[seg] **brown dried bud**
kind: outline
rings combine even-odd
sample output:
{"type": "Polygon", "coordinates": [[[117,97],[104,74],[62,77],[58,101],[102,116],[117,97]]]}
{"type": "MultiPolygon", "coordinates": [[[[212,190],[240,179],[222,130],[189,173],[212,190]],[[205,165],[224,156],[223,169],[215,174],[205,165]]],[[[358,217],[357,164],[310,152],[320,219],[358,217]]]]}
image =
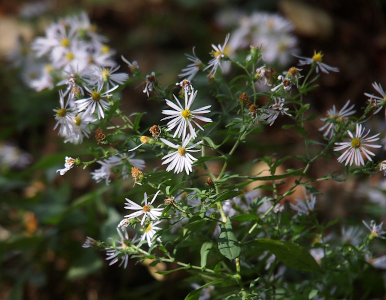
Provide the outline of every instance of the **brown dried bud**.
{"type": "Polygon", "coordinates": [[[97,142],[97,144],[98,144],[103,141],[105,140],[106,136],[107,135],[103,134],[102,130],[101,130],[98,128],[95,133],[95,138],[97,142]]]}
{"type": "Polygon", "coordinates": [[[153,137],[158,140],[159,137],[161,133],[161,128],[160,130],[159,126],[155,125],[153,125],[149,130],[153,137]]]}
{"type": "Polygon", "coordinates": [[[213,186],[214,184],[211,178],[207,178],[207,180],[206,184],[209,186],[213,186]]]}
{"type": "Polygon", "coordinates": [[[266,67],[265,76],[269,81],[271,81],[273,76],[274,78],[276,73],[275,71],[272,67],[268,67],[267,69],[266,67]]]}
{"type": "Polygon", "coordinates": [[[239,96],[239,101],[243,103],[244,103],[244,104],[247,108],[251,103],[250,99],[249,98],[245,92],[243,93],[239,96]]]}
{"type": "Polygon", "coordinates": [[[288,71],[289,74],[290,72],[291,76],[295,76],[299,71],[300,70],[294,67],[291,67],[288,71]]]}
{"type": "Polygon", "coordinates": [[[132,167],[131,172],[134,182],[134,186],[133,184],[134,187],[136,183],[137,183],[141,185],[140,182],[138,182],[139,179],[140,181],[143,176],[143,172],[137,168],[136,167],[132,167]]]}
{"type": "Polygon", "coordinates": [[[249,110],[252,118],[253,117],[257,115],[257,106],[254,104],[252,104],[249,108],[249,110]]]}

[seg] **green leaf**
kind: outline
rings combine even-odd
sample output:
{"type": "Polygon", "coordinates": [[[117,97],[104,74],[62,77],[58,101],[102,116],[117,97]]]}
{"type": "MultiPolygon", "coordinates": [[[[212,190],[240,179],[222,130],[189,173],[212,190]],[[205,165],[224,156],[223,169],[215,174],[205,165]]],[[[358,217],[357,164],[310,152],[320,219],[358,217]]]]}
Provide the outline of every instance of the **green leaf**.
{"type": "Polygon", "coordinates": [[[213,246],[213,241],[208,241],[210,242],[205,242],[201,247],[200,253],[201,257],[201,268],[205,268],[206,266],[207,261],[207,257],[209,253],[213,246]]]}
{"type": "Polygon", "coordinates": [[[296,131],[302,135],[304,138],[307,134],[307,133],[304,128],[297,125],[294,126],[294,127],[296,131]]]}
{"type": "Polygon", "coordinates": [[[309,299],[311,299],[315,297],[318,293],[318,290],[317,289],[313,289],[313,291],[312,289],[309,295],[309,299]]]}
{"type": "Polygon", "coordinates": [[[259,221],[260,219],[257,215],[253,214],[240,214],[242,215],[237,215],[233,217],[232,216],[232,221],[243,222],[251,220],[259,221]]]}
{"type": "Polygon", "coordinates": [[[226,279],[226,277],[224,278],[218,279],[208,283],[202,286],[188,294],[185,300],[198,300],[200,296],[202,289],[212,285],[216,285],[218,283],[223,282],[224,279],[226,279]]]}
{"type": "Polygon", "coordinates": [[[206,141],[210,146],[212,149],[217,149],[218,147],[213,141],[213,140],[208,137],[203,137],[202,139],[206,141]]]}
{"type": "Polygon", "coordinates": [[[215,202],[219,202],[225,200],[232,199],[234,197],[239,196],[243,193],[240,191],[228,191],[224,192],[224,193],[217,197],[215,202]]]}
{"type": "Polygon", "coordinates": [[[269,201],[273,201],[274,199],[270,197],[265,196],[261,196],[259,197],[258,197],[251,202],[251,207],[254,208],[258,207],[259,206],[264,202],[269,201]]]}
{"type": "Polygon", "coordinates": [[[177,271],[182,270],[190,269],[192,267],[189,265],[187,266],[171,270],[165,271],[158,271],[154,272],[162,275],[166,275],[177,271]]]}
{"type": "Polygon", "coordinates": [[[306,249],[295,243],[283,241],[274,240],[266,239],[258,239],[252,242],[253,244],[271,252],[273,254],[282,262],[289,267],[300,271],[313,272],[317,272],[321,271],[320,267],[310,253],[306,249]]]}
{"type": "Polygon", "coordinates": [[[138,130],[140,126],[139,125],[141,119],[144,114],[145,113],[138,113],[138,115],[137,115],[133,125],[133,131],[134,131],[138,130]]]}
{"type": "Polygon", "coordinates": [[[283,124],[282,129],[289,129],[294,127],[296,125],[284,125],[283,124]]]}
{"type": "Polygon", "coordinates": [[[320,192],[315,188],[312,186],[308,184],[306,184],[300,183],[300,185],[305,187],[308,192],[312,194],[321,194],[321,192],[320,192]]]}
{"type": "Polygon", "coordinates": [[[304,106],[303,104],[297,113],[298,115],[308,110],[310,106],[310,104],[305,104],[304,106]]]}
{"type": "Polygon", "coordinates": [[[221,234],[220,232],[218,247],[221,254],[230,260],[232,260],[236,258],[240,255],[240,251],[241,251],[239,243],[236,238],[233,232],[233,229],[229,217],[227,217],[226,224],[222,223],[220,224],[221,234]]]}

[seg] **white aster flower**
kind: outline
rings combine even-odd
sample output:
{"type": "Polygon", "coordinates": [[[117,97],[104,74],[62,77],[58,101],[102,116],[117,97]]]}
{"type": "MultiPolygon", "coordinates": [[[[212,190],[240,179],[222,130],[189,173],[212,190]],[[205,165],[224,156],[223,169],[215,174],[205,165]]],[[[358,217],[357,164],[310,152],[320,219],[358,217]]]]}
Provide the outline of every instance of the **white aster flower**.
{"type": "Polygon", "coordinates": [[[129,77],[128,74],[124,73],[113,73],[118,70],[120,66],[117,66],[113,68],[102,68],[100,67],[94,70],[95,71],[91,73],[91,79],[92,85],[98,86],[101,85],[105,85],[107,90],[108,90],[110,86],[123,84],[129,77]]]}
{"type": "Polygon", "coordinates": [[[65,165],[64,163],[65,168],[61,169],[59,169],[55,172],[60,172],[60,176],[61,174],[62,176],[68,171],[73,168],[73,167],[75,163],[75,159],[66,156],[65,159],[65,165]]]}
{"type": "Polygon", "coordinates": [[[362,124],[356,124],[356,131],[355,136],[348,130],[347,132],[352,141],[347,142],[335,143],[336,147],[335,146],[334,151],[339,151],[348,148],[338,159],[338,162],[342,162],[346,161],[345,165],[349,165],[351,166],[354,162],[356,166],[364,165],[364,160],[362,154],[363,153],[368,160],[372,160],[370,156],[375,156],[375,154],[364,147],[377,148],[383,147],[380,145],[375,145],[367,144],[379,140],[379,134],[366,138],[369,134],[370,130],[364,135],[365,129],[364,127],[362,131],[362,124]]]}
{"type": "Polygon", "coordinates": [[[134,202],[129,199],[125,198],[127,202],[128,202],[124,208],[127,209],[132,210],[137,211],[133,213],[124,217],[127,219],[131,219],[137,217],[138,217],[143,214],[141,225],[143,225],[147,217],[150,217],[153,221],[158,219],[162,214],[163,208],[152,208],[151,206],[152,204],[155,200],[160,191],[157,191],[152,200],[149,204],[147,198],[147,194],[145,191],[144,196],[145,205],[143,207],[134,202]]]}
{"type": "MultiPolygon", "coordinates": [[[[368,101],[370,106],[371,106],[377,109],[374,112],[374,114],[378,113],[382,108],[384,106],[380,105],[383,101],[386,101],[386,94],[383,89],[381,85],[375,82],[372,84],[373,88],[382,96],[375,96],[368,93],[364,93],[369,99],[368,101]]],[[[386,118],[386,109],[385,111],[385,120],[386,118]]]]}
{"type": "Polygon", "coordinates": [[[72,121],[73,126],[71,131],[67,132],[65,142],[70,142],[75,144],[79,144],[83,142],[83,135],[87,137],[88,138],[90,134],[90,132],[87,128],[87,126],[91,123],[96,121],[97,120],[93,117],[87,114],[83,113],[79,113],[72,121]]]}
{"type": "Polygon", "coordinates": [[[208,76],[209,78],[214,77],[218,67],[222,68],[222,62],[225,57],[226,53],[226,44],[228,43],[230,35],[228,33],[227,35],[224,43],[221,47],[220,43],[217,47],[216,45],[212,44],[213,51],[212,52],[212,56],[215,57],[208,62],[208,66],[204,69],[204,71],[209,68],[212,68],[208,76]]]}
{"type": "Polygon", "coordinates": [[[383,230],[383,222],[382,222],[378,225],[376,225],[376,223],[373,219],[370,223],[370,225],[369,225],[363,220],[362,219],[362,223],[369,229],[371,233],[370,232],[370,237],[377,237],[382,239],[386,239],[386,237],[382,236],[382,235],[386,233],[386,231],[383,230]]]}
{"type": "Polygon", "coordinates": [[[377,258],[373,258],[371,254],[366,254],[365,256],[365,260],[374,267],[379,269],[386,270],[386,255],[377,258]]]}
{"type": "Polygon", "coordinates": [[[122,246],[111,247],[107,249],[106,248],[106,253],[107,257],[106,260],[111,260],[110,264],[109,262],[109,266],[110,266],[116,263],[119,259],[119,255],[121,254],[121,262],[119,266],[119,267],[123,264],[124,264],[124,268],[126,268],[128,263],[129,258],[129,254],[127,253],[122,252],[128,248],[127,244],[126,246],[126,241],[129,240],[128,233],[125,229],[125,235],[123,236],[120,230],[117,227],[117,231],[121,239],[120,241],[116,241],[122,246]]]}
{"type": "Polygon", "coordinates": [[[360,238],[363,234],[362,230],[358,227],[355,227],[351,226],[349,227],[342,227],[341,230],[342,235],[342,239],[344,243],[348,243],[356,247],[358,247],[360,244],[360,238]]]}
{"type": "Polygon", "coordinates": [[[187,94],[190,95],[193,91],[194,90],[192,85],[191,84],[190,80],[186,79],[182,80],[181,82],[177,82],[176,85],[181,87],[182,88],[189,93],[187,94]]]}
{"type": "Polygon", "coordinates": [[[297,212],[298,215],[309,215],[310,212],[314,210],[316,201],[316,197],[312,194],[310,194],[310,196],[307,195],[305,191],[304,192],[306,202],[299,198],[298,198],[294,200],[298,203],[295,205],[292,203],[290,203],[290,207],[297,212]]]}
{"type": "Polygon", "coordinates": [[[72,132],[73,128],[73,119],[75,119],[75,113],[68,109],[68,106],[70,102],[68,99],[64,105],[64,95],[62,91],[59,91],[59,95],[60,97],[59,102],[60,104],[60,108],[52,110],[56,112],[55,119],[57,122],[54,128],[54,131],[60,124],[59,132],[57,133],[61,136],[66,136],[72,132]]]}
{"type": "Polygon", "coordinates": [[[82,99],[75,101],[77,105],[79,111],[81,111],[85,110],[85,114],[89,114],[91,115],[97,108],[98,112],[98,119],[104,118],[104,110],[107,110],[110,106],[110,105],[107,101],[103,100],[103,98],[107,98],[112,97],[112,96],[111,92],[118,88],[119,86],[117,85],[105,92],[101,93],[102,87],[104,86],[100,85],[96,88],[96,89],[92,91],[86,87],[84,88],[89,92],[90,96],[91,97],[82,99]]]}
{"type": "Polygon", "coordinates": [[[101,166],[100,168],[95,170],[95,171],[90,173],[93,179],[98,183],[104,179],[107,185],[109,184],[111,180],[110,181],[111,169],[116,165],[106,160],[102,161],[97,161],[101,166]]]}
{"type": "Polygon", "coordinates": [[[152,71],[151,75],[147,75],[146,78],[146,82],[145,80],[142,84],[144,87],[143,93],[146,93],[149,98],[149,91],[150,93],[153,89],[155,84],[156,79],[155,77],[155,73],[153,72],[152,71]]]}
{"type": "Polygon", "coordinates": [[[201,60],[196,57],[194,50],[195,49],[193,46],[193,55],[185,54],[187,57],[192,63],[187,66],[186,68],[182,69],[182,73],[178,75],[181,78],[187,78],[190,82],[197,73],[202,65],[202,64],[201,60]]]}
{"type": "Polygon", "coordinates": [[[167,145],[172,148],[177,149],[177,151],[168,154],[161,159],[165,161],[161,164],[169,164],[165,171],[169,171],[168,172],[174,169],[174,173],[180,173],[185,169],[188,176],[190,171],[192,173],[192,166],[193,162],[197,160],[197,159],[187,152],[197,152],[201,150],[193,150],[192,148],[196,147],[197,145],[202,143],[202,141],[196,143],[190,147],[186,147],[191,138],[189,134],[183,142],[181,146],[174,144],[162,138],[161,137],[161,141],[167,145]]]}
{"type": "Polygon", "coordinates": [[[40,75],[37,79],[30,80],[29,85],[32,88],[36,91],[41,91],[45,89],[48,89],[52,90],[54,86],[54,81],[53,72],[54,72],[51,65],[50,64],[46,64],[42,70],[40,75]]]}
{"type": "Polygon", "coordinates": [[[163,110],[162,113],[170,116],[160,119],[163,120],[172,119],[168,122],[168,126],[167,130],[169,131],[177,127],[173,137],[181,137],[185,139],[187,128],[189,129],[190,134],[193,139],[197,136],[192,124],[193,123],[202,130],[205,130],[194,120],[196,119],[205,122],[212,122],[211,118],[208,118],[198,115],[202,114],[209,113],[211,105],[205,106],[199,109],[191,110],[191,107],[195,98],[197,94],[197,90],[190,95],[189,96],[187,90],[185,90],[185,103],[184,108],[181,104],[177,97],[173,95],[177,103],[177,105],[170,100],[166,99],[166,104],[174,110],[163,110]]]}
{"type": "Polygon", "coordinates": [[[318,264],[320,265],[325,255],[324,249],[322,248],[312,248],[311,250],[310,248],[310,253],[318,264]]]}
{"type": "Polygon", "coordinates": [[[287,113],[288,108],[284,108],[285,98],[279,98],[273,97],[274,101],[274,104],[270,105],[269,108],[265,109],[261,109],[259,110],[263,113],[259,116],[259,119],[267,121],[270,125],[271,127],[275,121],[280,114],[283,115],[291,116],[291,114],[287,113]]]}
{"type": "Polygon", "coordinates": [[[0,169],[4,168],[2,167],[9,168],[13,168],[22,169],[29,165],[32,161],[32,157],[30,154],[23,151],[19,148],[18,147],[11,144],[6,143],[4,144],[0,144],[0,169]]]}
{"type": "Polygon", "coordinates": [[[142,143],[137,146],[127,151],[129,152],[133,151],[137,149],[143,145],[146,144],[148,144],[150,140],[150,138],[146,136],[141,136],[140,141],[142,143]]]}
{"type": "Polygon", "coordinates": [[[329,122],[325,123],[325,125],[320,128],[319,131],[321,131],[326,130],[323,136],[327,137],[327,135],[330,140],[332,138],[335,132],[336,127],[336,122],[338,122],[342,121],[346,122],[348,117],[356,112],[357,111],[353,109],[355,105],[353,104],[352,106],[348,107],[350,103],[350,100],[348,100],[341,110],[337,111],[334,104],[333,108],[327,111],[327,118],[321,118],[321,121],[325,122],[327,120],[331,120],[334,122],[329,122]]]}
{"type": "Polygon", "coordinates": [[[386,160],[383,160],[380,164],[380,171],[383,171],[384,172],[384,176],[386,176],[386,160]]]}
{"type": "Polygon", "coordinates": [[[339,72],[339,69],[335,67],[332,67],[322,62],[322,58],[323,56],[322,52],[315,53],[317,52],[315,51],[313,56],[310,58],[299,56],[293,54],[295,57],[300,58],[299,62],[299,66],[307,65],[311,65],[314,64],[316,68],[316,73],[318,73],[320,67],[321,72],[329,74],[329,71],[335,72],[339,72]]]}
{"type": "Polygon", "coordinates": [[[291,79],[287,78],[282,75],[279,75],[277,79],[282,81],[282,82],[275,87],[271,89],[271,91],[275,91],[281,87],[286,91],[290,91],[292,87],[291,84],[291,79]]]}
{"type": "Polygon", "coordinates": [[[138,69],[139,71],[139,66],[137,62],[138,61],[133,61],[132,63],[126,59],[122,56],[121,55],[121,59],[127,64],[128,64],[128,66],[130,70],[133,74],[133,76],[137,75],[135,74],[138,69]]]}
{"type": "Polygon", "coordinates": [[[87,248],[94,247],[96,244],[96,240],[92,238],[87,236],[86,240],[82,246],[83,248],[87,248]]]}
{"type": "Polygon", "coordinates": [[[134,159],[135,154],[133,152],[129,157],[127,153],[120,153],[122,154],[115,155],[105,160],[113,166],[117,166],[123,164],[122,170],[122,174],[124,179],[128,178],[129,174],[128,176],[127,166],[124,162],[129,162],[130,165],[139,169],[142,170],[145,168],[145,161],[141,159],[134,159]]]}
{"type": "MultiPolygon", "coordinates": [[[[157,225],[163,221],[161,220],[154,223],[150,223],[146,228],[144,233],[141,238],[141,242],[142,241],[146,239],[149,247],[151,247],[152,243],[151,241],[156,233],[156,230],[161,230],[161,228],[156,226],[157,225]]],[[[159,238],[158,236],[157,241],[161,242],[160,236],[159,238]]]]}

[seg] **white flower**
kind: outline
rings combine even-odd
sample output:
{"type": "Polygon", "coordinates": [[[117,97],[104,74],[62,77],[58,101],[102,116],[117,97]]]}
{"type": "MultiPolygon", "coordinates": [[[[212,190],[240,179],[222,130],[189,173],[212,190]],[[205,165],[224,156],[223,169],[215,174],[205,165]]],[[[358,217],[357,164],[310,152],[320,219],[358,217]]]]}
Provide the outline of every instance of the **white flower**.
{"type": "Polygon", "coordinates": [[[93,91],[92,91],[86,87],[84,88],[89,92],[90,96],[89,98],[81,99],[74,102],[78,105],[78,110],[81,111],[85,110],[85,114],[89,114],[91,115],[97,108],[98,112],[98,119],[104,118],[104,110],[108,109],[110,105],[107,101],[103,100],[103,98],[108,98],[112,96],[113,95],[109,94],[120,86],[117,85],[114,87],[103,93],[101,93],[102,85],[100,85],[93,91]]]}
{"type": "Polygon", "coordinates": [[[111,180],[110,181],[111,168],[115,166],[115,164],[113,164],[110,162],[106,160],[102,161],[97,161],[101,166],[101,168],[94,170],[96,171],[89,173],[91,174],[93,179],[98,183],[104,179],[107,185],[108,185],[111,180]]]}
{"type": "Polygon", "coordinates": [[[333,122],[328,122],[324,125],[318,130],[321,131],[326,130],[323,136],[328,137],[330,140],[334,135],[335,131],[336,127],[337,127],[335,122],[340,122],[341,121],[347,121],[347,117],[348,117],[356,112],[356,110],[353,110],[354,106],[354,103],[352,106],[348,107],[350,103],[350,100],[348,100],[341,110],[337,111],[334,104],[333,108],[327,111],[327,118],[321,118],[321,119],[324,123],[326,120],[330,120],[335,121],[333,122]]]}
{"type": "MultiPolygon", "coordinates": [[[[215,286],[211,285],[202,289],[199,297],[198,300],[210,300],[212,297],[212,293],[215,288],[215,286]]],[[[200,285],[195,283],[193,283],[192,286],[195,290],[196,289],[200,288],[200,285]]]]}
{"type": "Polygon", "coordinates": [[[94,247],[96,243],[96,240],[92,238],[87,236],[86,240],[82,246],[84,248],[94,247]]]}
{"type": "Polygon", "coordinates": [[[335,72],[339,72],[339,68],[329,66],[321,61],[323,56],[322,52],[315,53],[317,52],[315,51],[313,56],[310,58],[294,55],[295,57],[300,58],[299,62],[299,66],[314,64],[315,64],[316,68],[316,72],[318,73],[320,67],[321,72],[329,74],[329,71],[335,72]]]}
{"type": "Polygon", "coordinates": [[[84,113],[79,113],[72,121],[73,127],[71,131],[66,134],[66,136],[65,143],[70,142],[75,144],[79,144],[83,142],[83,135],[85,135],[88,139],[90,132],[87,128],[87,126],[91,123],[96,121],[96,119],[89,115],[84,113]]]}
{"type": "Polygon", "coordinates": [[[312,248],[314,249],[310,249],[310,253],[318,264],[320,265],[325,255],[324,250],[323,248],[312,248]]]}
{"type": "Polygon", "coordinates": [[[386,160],[383,160],[380,164],[380,171],[383,171],[384,172],[384,176],[386,176],[386,160]]]}
{"type": "Polygon", "coordinates": [[[178,83],[177,81],[176,85],[179,86],[184,89],[184,90],[188,92],[188,95],[190,95],[193,91],[194,90],[191,84],[190,80],[186,79],[185,79],[178,83]]]}
{"type": "Polygon", "coordinates": [[[202,143],[202,141],[198,142],[191,146],[186,148],[187,145],[191,139],[189,134],[183,142],[181,146],[172,143],[162,138],[161,137],[161,141],[170,147],[178,150],[169,154],[168,154],[161,159],[165,160],[162,164],[169,164],[165,171],[169,171],[168,172],[174,169],[174,173],[180,173],[185,169],[188,176],[190,171],[192,173],[192,166],[193,162],[198,160],[187,152],[197,152],[201,150],[191,150],[198,145],[202,143]]]}
{"type": "Polygon", "coordinates": [[[153,89],[155,84],[156,79],[155,77],[155,73],[153,72],[152,71],[151,75],[147,75],[146,77],[146,81],[145,81],[142,83],[144,87],[143,93],[146,93],[149,98],[149,91],[150,93],[153,89]]]}
{"type": "Polygon", "coordinates": [[[47,63],[41,71],[40,77],[36,78],[37,79],[30,80],[29,85],[32,88],[37,91],[41,91],[45,89],[53,89],[54,85],[53,70],[51,65],[47,63]]]}
{"type": "MultiPolygon", "coordinates": [[[[142,241],[146,239],[149,247],[151,247],[152,243],[151,241],[156,233],[156,230],[161,230],[161,228],[155,226],[162,222],[162,220],[161,220],[154,223],[151,223],[146,227],[145,231],[146,232],[142,235],[141,240],[142,241]]],[[[157,241],[161,242],[161,240],[158,236],[157,241]]]]}
{"type": "Polygon", "coordinates": [[[186,67],[187,68],[182,69],[182,73],[178,75],[180,78],[184,78],[187,77],[187,80],[191,81],[193,78],[197,73],[202,65],[202,64],[201,60],[197,58],[194,51],[194,46],[193,49],[193,55],[184,54],[187,56],[188,60],[189,60],[193,62],[186,67]]]}
{"type": "Polygon", "coordinates": [[[139,66],[137,62],[138,61],[133,61],[132,63],[130,62],[122,56],[121,55],[121,59],[126,63],[127,63],[130,70],[133,74],[133,76],[137,75],[135,73],[136,70],[139,70],[139,66]]]}
{"type": "Polygon", "coordinates": [[[107,162],[111,164],[109,165],[116,166],[123,164],[122,170],[122,174],[124,179],[128,178],[127,165],[123,162],[127,161],[133,167],[135,167],[141,170],[145,169],[145,161],[141,159],[134,159],[132,158],[136,155],[133,153],[129,157],[127,153],[122,153],[108,158],[106,161],[107,162]]]}
{"type": "Polygon", "coordinates": [[[146,144],[148,144],[150,140],[150,138],[146,136],[141,136],[140,141],[142,143],[137,146],[127,151],[129,152],[133,151],[137,149],[143,145],[146,144]]]}
{"type": "Polygon", "coordinates": [[[290,79],[283,76],[284,75],[279,75],[277,79],[283,81],[275,87],[271,89],[271,91],[275,91],[281,87],[286,91],[290,91],[291,89],[291,81],[290,79]]]}
{"type": "Polygon", "coordinates": [[[110,264],[109,262],[109,266],[110,266],[116,263],[119,259],[119,255],[122,254],[121,258],[121,262],[119,266],[119,267],[123,264],[124,264],[124,268],[126,268],[128,263],[129,258],[129,254],[127,253],[122,252],[128,248],[127,244],[126,246],[126,241],[130,238],[128,237],[128,233],[125,229],[125,233],[124,237],[118,228],[117,227],[117,231],[121,239],[121,241],[116,241],[122,246],[111,247],[106,249],[106,253],[107,257],[106,260],[111,260],[110,264]]]}
{"type": "Polygon", "coordinates": [[[356,247],[358,247],[360,243],[360,239],[359,239],[362,235],[363,234],[362,230],[358,227],[354,227],[353,226],[346,228],[347,227],[342,227],[341,230],[342,235],[342,239],[344,243],[348,243],[356,247]]]}
{"type": "Polygon", "coordinates": [[[214,58],[212,59],[208,62],[208,66],[204,69],[204,71],[209,68],[212,68],[208,76],[209,78],[214,77],[218,67],[222,68],[222,67],[221,63],[225,56],[226,46],[228,42],[230,36],[228,33],[227,35],[224,43],[221,47],[220,43],[218,46],[212,44],[212,48],[213,48],[212,54],[214,58]]]}
{"type": "Polygon", "coordinates": [[[163,120],[172,119],[168,122],[168,126],[167,130],[169,131],[177,127],[173,137],[181,137],[185,139],[187,127],[189,129],[190,134],[193,139],[197,136],[192,124],[193,123],[202,130],[205,130],[194,120],[196,119],[205,122],[213,122],[210,118],[203,117],[197,115],[208,113],[211,111],[207,109],[212,105],[205,106],[198,109],[192,110],[191,109],[192,104],[197,94],[197,90],[190,95],[189,96],[187,90],[185,90],[185,103],[184,108],[180,103],[176,96],[173,95],[178,105],[174,104],[171,100],[166,99],[166,104],[174,110],[163,110],[162,113],[170,116],[160,119],[163,120]]]}
{"type": "Polygon", "coordinates": [[[348,148],[338,159],[338,162],[343,162],[346,160],[345,166],[349,164],[351,166],[354,162],[356,166],[364,165],[364,160],[362,156],[362,153],[371,161],[370,155],[375,157],[375,154],[364,147],[376,148],[380,148],[382,145],[373,145],[367,144],[379,140],[379,133],[371,137],[366,138],[370,131],[370,129],[365,135],[364,133],[365,129],[362,130],[362,124],[356,124],[356,131],[355,136],[348,130],[347,132],[352,141],[347,142],[335,143],[338,147],[334,147],[334,151],[339,151],[348,148]]]}
{"type": "MultiPolygon", "coordinates": [[[[383,106],[381,105],[380,104],[384,101],[386,100],[386,94],[383,89],[381,85],[374,82],[372,85],[375,90],[381,95],[381,97],[372,95],[367,93],[364,93],[366,96],[370,98],[368,101],[371,106],[373,107],[377,107],[373,114],[375,114],[379,112],[382,108],[383,106]],[[377,106],[379,105],[380,105],[378,108],[377,106]]],[[[385,111],[385,120],[386,118],[386,109],[385,111]]]]}
{"type": "Polygon", "coordinates": [[[23,151],[17,147],[11,144],[6,143],[4,144],[0,144],[0,168],[4,167],[7,168],[13,168],[22,169],[29,165],[30,164],[32,160],[32,156],[30,154],[23,151]]]}
{"type": "Polygon", "coordinates": [[[65,168],[63,169],[59,169],[55,172],[60,172],[60,176],[61,174],[62,176],[68,171],[73,168],[75,161],[75,159],[66,156],[65,159],[65,165],[64,163],[65,168]]]}
{"type": "Polygon", "coordinates": [[[376,223],[373,219],[370,223],[370,227],[363,219],[362,222],[368,229],[369,229],[371,233],[370,234],[371,236],[376,237],[383,239],[386,239],[386,237],[380,235],[382,235],[386,233],[386,231],[383,230],[383,222],[382,222],[378,225],[376,225],[376,223]]]}
{"type": "Polygon", "coordinates": [[[304,193],[306,200],[306,202],[299,198],[298,198],[294,200],[298,203],[295,205],[291,203],[290,202],[290,207],[297,212],[298,215],[309,215],[310,212],[314,210],[315,205],[316,201],[316,197],[312,194],[308,197],[305,191],[304,193]]]}
{"type": "Polygon", "coordinates": [[[163,208],[152,208],[151,206],[152,204],[156,198],[160,191],[157,191],[157,192],[150,203],[148,203],[147,198],[147,194],[145,191],[144,196],[145,205],[143,207],[137,204],[129,199],[125,198],[128,203],[124,208],[126,209],[133,210],[137,211],[133,213],[124,217],[127,219],[131,219],[137,217],[138,217],[143,214],[141,225],[143,225],[147,217],[150,217],[153,221],[158,219],[160,215],[161,216],[163,208]]]}
{"type": "Polygon", "coordinates": [[[57,133],[61,136],[67,136],[73,129],[73,119],[75,119],[75,113],[67,109],[70,102],[68,99],[64,105],[64,96],[62,91],[59,91],[59,95],[60,97],[59,101],[60,105],[60,108],[52,110],[56,113],[55,118],[57,121],[56,126],[55,124],[54,131],[60,124],[59,132],[57,133]]]}
{"type": "Polygon", "coordinates": [[[274,104],[270,105],[268,109],[261,109],[259,110],[263,113],[259,116],[259,119],[267,121],[270,125],[271,127],[275,121],[280,114],[283,115],[291,116],[292,115],[286,112],[289,108],[284,108],[285,99],[283,98],[279,98],[273,97],[274,101],[274,104]]]}
{"type": "Polygon", "coordinates": [[[108,90],[111,84],[112,85],[117,85],[122,84],[129,78],[128,74],[124,73],[113,73],[118,70],[120,66],[118,66],[114,68],[104,68],[98,67],[100,68],[95,69],[91,76],[91,80],[92,84],[97,86],[102,85],[106,85],[106,89],[108,90]]]}
{"type": "Polygon", "coordinates": [[[370,254],[366,254],[365,256],[365,260],[369,263],[374,267],[379,269],[386,270],[386,255],[376,258],[372,258],[372,255],[370,254]]]}

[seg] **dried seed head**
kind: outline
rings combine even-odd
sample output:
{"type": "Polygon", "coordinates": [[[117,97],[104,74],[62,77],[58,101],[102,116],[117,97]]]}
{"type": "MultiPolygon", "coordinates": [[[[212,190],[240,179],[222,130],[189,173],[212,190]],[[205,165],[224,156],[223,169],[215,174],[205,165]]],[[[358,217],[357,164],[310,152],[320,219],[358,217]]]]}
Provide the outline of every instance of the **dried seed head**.
{"type": "Polygon", "coordinates": [[[102,131],[103,130],[101,130],[98,128],[95,133],[95,138],[97,142],[97,144],[98,144],[104,141],[106,137],[105,133],[104,135],[102,131]]]}
{"type": "Polygon", "coordinates": [[[149,132],[153,135],[151,136],[158,140],[159,136],[160,136],[161,130],[159,127],[160,126],[154,125],[149,129],[149,132]]]}
{"type": "Polygon", "coordinates": [[[250,105],[251,103],[251,102],[249,98],[245,92],[243,93],[239,96],[239,100],[240,102],[244,103],[244,104],[246,107],[250,105]]]}
{"type": "Polygon", "coordinates": [[[137,168],[136,167],[132,167],[131,170],[132,177],[134,181],[134,185],[133,185],[134,187],[136,183],[137,183],[141,185],[139,181],[141,181],[141,180],[143,176],[143,172],[137,168]]]}
{"type": "Polygon", "coordinates": [[[207,180],[206,184],[209,186],[213,186],[214,184],[211,178],[207,178],[207,180]]]}

